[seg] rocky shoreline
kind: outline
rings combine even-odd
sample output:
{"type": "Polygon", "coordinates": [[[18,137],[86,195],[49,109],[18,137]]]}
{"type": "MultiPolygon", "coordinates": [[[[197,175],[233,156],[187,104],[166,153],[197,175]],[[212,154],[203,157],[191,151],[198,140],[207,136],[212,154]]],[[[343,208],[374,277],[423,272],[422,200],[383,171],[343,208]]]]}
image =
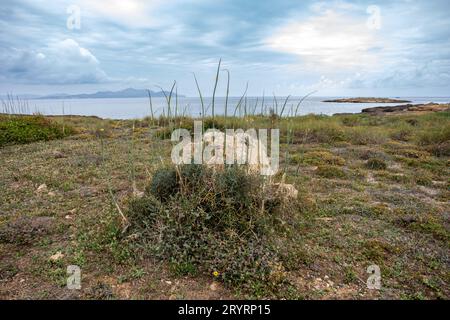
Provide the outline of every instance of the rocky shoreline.
{"type": "Polygon", "coordinates": [[[415,112],[435,112],[448,110],[450,108],[450,104],[440,104],[431,102],[427,104],[409,104],[393,106],[384,107],[375,107],[363,109],[362,113],[378,114],[387,113],[392,113],[415,112]]]}
{"type": "Polygon", "coordinates": [[[360,97],[356,98],[345,98],[341,99],[325,100],[322,102],[333,103],[409,103],[412,101],[387,98],[364,97],[363,97],[360,97]]]}

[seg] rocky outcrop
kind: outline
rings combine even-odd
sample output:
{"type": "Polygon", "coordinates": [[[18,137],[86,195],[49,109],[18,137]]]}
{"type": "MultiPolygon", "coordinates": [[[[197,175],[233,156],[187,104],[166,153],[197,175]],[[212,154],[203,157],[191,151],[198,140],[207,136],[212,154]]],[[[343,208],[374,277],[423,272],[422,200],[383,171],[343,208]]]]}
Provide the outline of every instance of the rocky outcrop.
{"type": "Polygon", "coordinates": [[[322,102],[339,103],[408,103],[412,101],[387,98],[364,97],[359,97],[357,98],[344,98],[342,99],[326,100],[322,102]]]}
{"type": "Polygon", "coordinates": [[[395,106],[366,108],[362,110],[362,113],[378,114],[389,113],[393,113],[416,112],[431,112],[444,111],[450,109],[450,104],[445,104],[430,103],[426,104],[415,104],[417,105],[409,104],[395,106]]]}

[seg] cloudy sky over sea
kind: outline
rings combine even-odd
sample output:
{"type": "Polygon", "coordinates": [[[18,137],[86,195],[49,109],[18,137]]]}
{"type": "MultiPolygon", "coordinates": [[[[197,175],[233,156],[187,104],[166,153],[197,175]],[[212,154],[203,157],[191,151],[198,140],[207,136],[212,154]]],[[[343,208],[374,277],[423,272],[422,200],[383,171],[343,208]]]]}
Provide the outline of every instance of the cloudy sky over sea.
{"type": "MultiPolygon", "coordinates": [[[[321,96],[369,95],[388,96],[450,96],[450,4],[448,0],[358,1],[318,1],[280,0],[276,1],[208,0],[187,1],[175,0],[135,0],[119,1],[80,0],[58,1],[26,0],[3,0],[0,9],[0,96],[6,92],[43,94],[59,92],[74,93],[121,89],[129,87],[155,89],[156,84],[169,89],[173,80],[177,80],[179,92],[191,96],[196,95],[194,71],[206,96],[211,94],[218,60],[222,58],[222,67],[231,72],[231,95],[240,95],[249,80],[249,95],[260,95],[264,89],[266,93],[302,95],[317,89],[321,96]]],[[[224,95],[226,75],[223,71],[218,95],[224,95]]]]}

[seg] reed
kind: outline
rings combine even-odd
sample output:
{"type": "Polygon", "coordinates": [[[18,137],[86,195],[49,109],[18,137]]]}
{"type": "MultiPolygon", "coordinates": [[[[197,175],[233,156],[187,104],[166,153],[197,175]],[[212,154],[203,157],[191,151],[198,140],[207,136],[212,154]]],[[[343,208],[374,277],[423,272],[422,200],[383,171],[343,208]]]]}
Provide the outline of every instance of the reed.
{"type": "Polygon", "coordinates": [[[218,81],[219,79],[219,75],[221,63],[221,59],[220,58],[218,65],[216,74],[214,87],[212,99],[212,116],[213,120],[215,116],[215,96],[217,88],[218,81]]]}

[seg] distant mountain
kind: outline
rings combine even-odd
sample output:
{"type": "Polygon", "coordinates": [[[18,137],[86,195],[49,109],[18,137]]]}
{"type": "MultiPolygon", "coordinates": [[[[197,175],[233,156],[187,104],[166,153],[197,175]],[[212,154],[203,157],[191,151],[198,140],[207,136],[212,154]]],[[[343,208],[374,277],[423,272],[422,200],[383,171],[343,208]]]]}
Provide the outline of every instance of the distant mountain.
{"type": "MultiPolygon", "coordinates": [[[[76,94],[72,95],[66,94],[55,94],[37,98],[39,99],[84,99],[107,98],[137,98],[148,97],[148,91],[145,89],[138,89],[128,88],[123,90],[117,91],[102,91],[91,94],[76,94]]],[[[150,90],[152,97],[164,97],[164,92],[160,91],[157,92],[150,90]]],[[[184,97],[184,95],[178,94],[178,97],[184,97]]],[[[164,91],[168,96],[169,92],[164,91]]],[[[176,93],[172,93],[173,97],[176,93]]]]}
{"type": "Polygon", "coordinates": [[[18,98],[24,100],[31,99],[35,99],[41,97],[41,95],[31,94],[13,94],[15,95],[11,94],[9,96],[7,95],[0,95],[0,99],[7,100],[13,98],[11,99],[16,99],[18,98]]]}

